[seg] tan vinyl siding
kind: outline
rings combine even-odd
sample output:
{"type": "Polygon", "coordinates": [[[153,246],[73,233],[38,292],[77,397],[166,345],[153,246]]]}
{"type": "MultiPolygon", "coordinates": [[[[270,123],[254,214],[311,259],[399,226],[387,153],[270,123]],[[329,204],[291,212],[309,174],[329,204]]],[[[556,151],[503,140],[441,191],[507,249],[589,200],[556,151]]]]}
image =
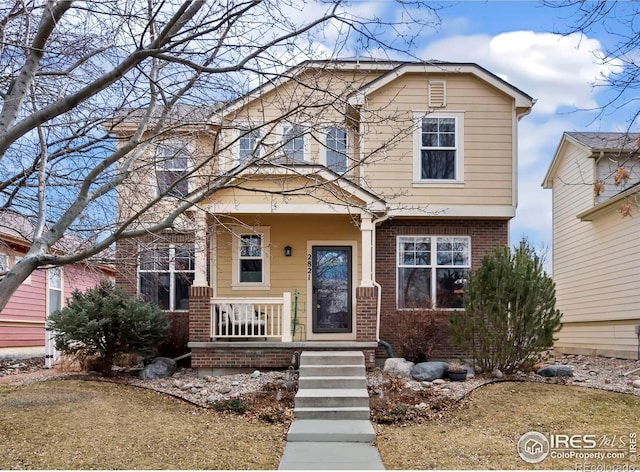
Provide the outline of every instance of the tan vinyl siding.
{"type": "Polygon", "coordinates": [[[599,355],[626,358],[637,358],[638,346],[638,339],[635,333],[635,326],[640,320],[625,321],[604,323],[600,322],[588,323],[573,323],[565,327],[559,334],[559,338],[556,344],[556,350],[565,353],[592,355],[599,355]]]}
{"type": "Polygon", "coordinates": [[[412,129],[414,112],[428,111],[427,81],[422,74],[406,74],[370,96],[366,104],[368,115],[366,130],[367,135],[365,154],[394,140],[399,133],[407,135],[387,151],[388,158],[376,161],[375,165],[365,167],[365,178],[372,188],[385,194],[394,204],[409,205],[418,205],[426,203],[442,205],[456,204],[465,205],[512,205],[513,159],[514,150],[513,137],[514,115],[512,99],[470,75],[440,77],[446,81],[447,105],[434,111],[439,114],[464,112],[464,175],[462,188],[423,184],[413,187],[414,158],[412,129]],[[390,119],[382,124],[376,118],[384,108],[390,119]],[[412,189],[405,195],[398,195],[397,189],[412,189]]]}
{"type": "Polygon", "coordinates": [[[640,159],[636,158],[621,158],[617,156],[611,156],[605,155],[597,161],[597,180],[605,181],[605,190],[596,198],[596,203],[603,202],[630,187],[636,184],[640,181],[640,159]],[[615,176],[617,168],[622,165],[630,174],[628,182],[621,182],[620,185],[615,185],[615,176]]]}
{"type": "MultiPolygon", "coordinates": [[[[355,287],[360,279],[360,257],[359,253],[361,233],[349,216],[323,215],[297,215],[293,217],[285,215],[243,215],[238,219],[249,227],[253,225],[270,228],[270,277],[271,285],[270,290],[244,290],[240,291],[232,289],[232,246],[235,242],[230,232],[219,226],[216,243],[217,256],[215,266],[216,295],[220,297],[274,297],[281,296],[283,292],[291,292],[293,297],[294,290],[299,290],[298,313],[300,322],[307,325],[307,241],[356,241],[352,256],[358,264],[355,276],[355,287]],[[292,256],[284,257],[284,246],[292,246],[292,256]]],[[[236,231],[245,232],[248,228],[235,227],[236,231]]]]}
{"type": "Polygon", "coordinates": [[[556,285],[557,307],[563,314],[563,326],[556,345],[559,350],[594,349],[601,350],[608,349],[627,350],[637,342],[632,326],[640,321],[640,293],[637,286],[640,275],[640,252],[629,249],[637,245],[638,222],[633,218],[623,218],[615,206],[600,215],[592,221],[580,221],[575,215],[593,206],[593,186],[594,163],[585,151],[574,146],[565,144],[553,184],[553,222],[554,256],[553,275],[556,285]]]}

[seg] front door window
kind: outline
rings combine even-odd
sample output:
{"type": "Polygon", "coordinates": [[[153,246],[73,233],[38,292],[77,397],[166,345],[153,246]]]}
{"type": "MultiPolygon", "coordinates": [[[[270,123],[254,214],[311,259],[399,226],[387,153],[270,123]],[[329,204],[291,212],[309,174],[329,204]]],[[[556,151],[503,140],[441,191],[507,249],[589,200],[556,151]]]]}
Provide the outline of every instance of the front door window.
{"type": "Polygon", "coordinates": [[[351,281],[352,277],[351,262],[351,246],[314,246],[312,250],[313,289],[313,333],[348,333],[352,331],[352,302],[351,281]]]}

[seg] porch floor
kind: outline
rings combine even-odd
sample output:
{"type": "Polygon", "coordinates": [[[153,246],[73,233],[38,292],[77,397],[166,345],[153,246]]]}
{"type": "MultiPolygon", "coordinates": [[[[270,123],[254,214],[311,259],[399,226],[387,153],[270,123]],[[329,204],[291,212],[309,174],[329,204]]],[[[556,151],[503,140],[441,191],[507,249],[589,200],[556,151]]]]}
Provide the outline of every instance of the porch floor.
{"type": "Polygon", "coordinates": [[[358,349],[366,349],[377,348],[377,342],[345,341],[295,341],[291,342],[271,341],[244,341],[226,340],[224,341],[194,342],[188,342],[188,348],[249,348],[262,349],[266,348],[297,349],[332,349],[336,348],[341,349],[349,348],[358,349]]]}

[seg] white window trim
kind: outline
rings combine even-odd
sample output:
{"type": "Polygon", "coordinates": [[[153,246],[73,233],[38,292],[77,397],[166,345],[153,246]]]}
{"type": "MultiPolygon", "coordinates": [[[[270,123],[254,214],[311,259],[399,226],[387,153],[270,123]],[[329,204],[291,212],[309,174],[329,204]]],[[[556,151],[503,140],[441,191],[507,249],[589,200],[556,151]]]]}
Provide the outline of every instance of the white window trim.
{"type": "Polygon", "coordinates": [[[289,128],[296,127],[302,128],[304,130],[304,134],[302,135],[303,141],[303,160],[307,162],[311,162],[311,136],[307,126],[299,123],[289,123],[285,124],[278,124],[277,134],[279,139],[279,143],[281,147],[277,154],[284,156],[285,154],[284,148],[285,142],[285,134],[289,128]]]}
{"type": "Polygon", "coordinates": [[[413,187],[431,187],[435,186],[444,187],[451,187],[455,188],[463,186],[464,182],[464,111],[430,112],[414,112],[414,126],[413,153],[413,187]],[[454,118],[456,127],[455,140],[456,155],[455,168],[455,179],[421,179],[421,147],[422,118],[429,118],[427,117],[442,118],[454,118]]]}
{"type": "MultiPolygon", "coordinates": [[[[193,273],[195,279],[195,266],[193,270],[175,270],[175,251],[176,247],[191,246],[195,245],[192,243],[186,243],[182,244],[176,243],[171,243],[169,244],[159,244],[151,248],[149,247],[145,248],[139,247],[138,251],[137,272],[137,293],[140,297],[142,295],[141,291],[140,276],[141,273],[169,273],[169,308],[162,311],[173,312],[188,312],[190,309],[176,309],[175,290],[175,273],[193,273]],[[140,256],[141,252],[146,251],[153,250],[167,245],[169,252],[169,266],[168,270],[140,270],[140,256]]],[[[195,264],[195,246],[194,248],[194,266],[195,264]]]]}
{"type": "MultiPolygon", "coordinates": [[[[165,140],[156,144],[155,152],[157,157],[158,150],[163,146],[171,146],[173,145],[182,149],[186,152],[187,164],[183,170],[187,173],[191,172],[193,169],[192,157],[193,153],[193,147],[192,143],[175,139],[165,140]]],[[[158,162],[156,159],[155,164],[156,180],[155,185],[156,197],[160,197],[160,186],[157,177],[157,172],[167,171],[173,169],[165,169],[160,167],[158,162]]],[[[191,180],[188,176],[187,180],[187,194],[191,191],[191,180]]],[[[177,199],[181,197],[167,194],[162,198],[168,198],[177,199]]]]}
{"type": "MultiPolygon", "coordinates": [[[[400,242],[401,238],[431,238],[431,256],[430,265],[426,266],[401,266],[404,267],[417,267],[426,268],[431,271],[431,284],[430,291],[432,295],[437,294],[437,279],[436,274],[438,268],[462,268],[471,271],[472,256],[471,237],[463,235],[452,235],[448,234],[438,235],[420,234],[422,235],[405,234],[396,236],[396,265],[395,269],[396,285],[396,310],[401,311],[414,311],[424,309],[422,308],[407,308],[399,306],[400,281],[398,275],[398,269],[401,267],[400,262],[400,242]],[[437,242],[438,238],[465,238],[468,242],[468,254],[469,260],[467,266],[441,265],[437,265],[437,242]]],[[[435,307],[437,296],[432,296],[431,305],[429,309],[443,311],[459,311],[461,308],[455,308],[435,307]]]]}
{"type": "Polygon", "coordinates": [[[320,145],[319,156],[319,160],[320,164],[335,172],[327,166],[327,146],[326,144],[328,136],[328,132],[330,129],[337,128],[346,132],[346,157],[345,155],[347,171],[346,170],[345,176],[352,176],[354,171],[355,163],[352,154],[353,154],[352,150],[353,140],[352,133],[349,127],[339,124],[329,126],[325,126],[321,134],[322,141],[320,145]]]}
{"type": "Polygon", "coordinates": [[[262,226],[248,228],[238,228],[232,235],[233,240],[232,249],[232,290],[270,290],[271,286],[270,281],[270,227],[262,226]],[[262,282],[240,282],[240,272],[239,268],[240,262],[240,248],[241,240],[240,236],[245,235],[252,235],[250,234],[262,236],[262,268],[263,272],[262,277],[262,282]]]}
{"type": "Polygon", "coordinates": [[[255,158],[259,158],[263,156],[263,147],[259,142],[264,138],[263,131],[255,124],[252,125],[248,124],[241,124],[233,130],[233,136],[234,140],[232,156],[232,167],[234,167],[241,164],[240,155],[240,144],[244,131],[249,131],[252,133],[257,133],[256,139],[258,144],[256,150],[255,158]]]}
{"type": "Polygon", "coordinates": [[[47,287],[46,302],[47,317],[52,313],[51,308],[51,298],[50,293],[53,289],[60,292],[60,307],[55,309],[61,309],[65,306],[64,299],[64,272],[62,267],[53,267],[55,268],[48,269],[46,273],[47,273],[46,286],[47,287]],[[60,287],[53,288],[51,285],[51,272],[55,270],[60,270],[60,287]]]}

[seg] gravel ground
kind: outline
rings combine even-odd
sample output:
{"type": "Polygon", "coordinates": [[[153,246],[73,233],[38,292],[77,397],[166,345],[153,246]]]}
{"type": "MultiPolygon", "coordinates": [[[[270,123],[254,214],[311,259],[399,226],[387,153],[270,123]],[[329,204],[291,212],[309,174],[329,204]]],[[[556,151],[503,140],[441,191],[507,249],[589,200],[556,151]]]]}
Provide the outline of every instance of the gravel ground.
{"type": "MultiPolygon", "coordinates": [[[[295,375],[290,371],[256,371],[250,374],[199,377],[190,369],[181,368],[170,378],[148,381],[144,381],[132,376],[123,374],[116,375],[113,380],[169,394],[186,400],[200,406],[207,406],[218,401],[232,399],[256,392],[280,390],[284,391],[295,391],[295,375]]],[[[640,361],[584,356],[558,356],[543,364],[567,364],[573,366],[574,378],[545,378],[533,373],[528,374],[522,373],[504,378],[512,380],[567,384],[640,395],[640,388],[633,388],[633,382],[640,379],[640,370],[625,376],[624,374],[640,367],[640,361]]],[[[97,379],[102,379],[89,373],[64,372],[54,369],[43,369],[43,358],[30,359],[0,359],[0,383],[25,383],[52,378],[79,377],[97,379]]],[[[402,388],[418,392],[428,389],[441,396],[456,400],[462,398],[469,392],[482,385],[497,380],[488,375],[477,375],[464,382],[454,382],[446,381],[427,384],[408,379],[401,379],[402,388]]],[[[368,374],[369,385],[373,391],[382,391],[394,380],[377,369],[368,374]]]]}

